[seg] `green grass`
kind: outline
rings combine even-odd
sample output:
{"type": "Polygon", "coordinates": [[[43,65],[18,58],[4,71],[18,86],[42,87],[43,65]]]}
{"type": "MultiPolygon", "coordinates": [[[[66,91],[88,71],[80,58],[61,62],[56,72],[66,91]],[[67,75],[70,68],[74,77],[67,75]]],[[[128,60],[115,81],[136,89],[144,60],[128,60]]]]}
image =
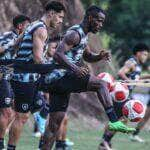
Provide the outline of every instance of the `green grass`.
{"type": "MultiPolygon", "coordinates": [[[[68,136],[75,144],[73,148],[73,150],[97,150],[98,145],[100,141],[102,134],[102,129],[99,130],[95,129],[91,129],[88,125],[88,127],[80,121],[76,121],[78,120],[74,121],[70,121],[68,132],[68,136]]],[[[149,150],[150,148],[150,132],[142,131],[140,135],[145,139],[146,139],[146,143],[142,144],[134,142],[132,142],[129,140],[129,136],[125,134],[120,134],[122,133],[117,134],[113,140],[113,146],[115,150],[149,150]]],[[[17,145],[17,150],[37,150],[38,142],[38,138],[36,138],[32,137],[32,130],[31,125],[27,124],[24,129],[24,131],[19,142],[18,147],[17,145]]]]}

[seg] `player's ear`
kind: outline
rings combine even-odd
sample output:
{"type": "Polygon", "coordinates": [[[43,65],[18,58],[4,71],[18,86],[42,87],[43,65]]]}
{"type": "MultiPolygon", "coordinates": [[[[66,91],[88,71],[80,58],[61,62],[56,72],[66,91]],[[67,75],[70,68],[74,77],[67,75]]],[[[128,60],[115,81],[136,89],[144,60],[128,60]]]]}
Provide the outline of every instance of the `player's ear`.
{"type": "Polygon", "coordinates": [[[48,16],[51,17],[53,17],[54,13],[54,11],[52,10],[48,12],[48,16]]]}

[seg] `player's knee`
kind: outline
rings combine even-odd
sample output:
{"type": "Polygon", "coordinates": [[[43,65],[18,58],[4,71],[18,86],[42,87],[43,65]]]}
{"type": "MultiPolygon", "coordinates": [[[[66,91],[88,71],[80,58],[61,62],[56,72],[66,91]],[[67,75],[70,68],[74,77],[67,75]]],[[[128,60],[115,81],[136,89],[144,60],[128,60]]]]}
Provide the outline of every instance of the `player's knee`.
{"type": "Polygon", "coordinates": [[[103,89],[107,89],[107,83],[105,81],[99,80],[98,84],[99,82],[98,87],[98,89],[96,90],[103,89]]]}
{"type": "Polygon", "coordinates": [[[63,120],[63,124],[66,125],[67,125],[68,121],[68,116],[66,114],[63,120]]]}
{"type": "Polygon", "coordinates": [[[25,124],[27,121],[29,117],[29,114],[17,114],[16,117],[16,121],[17,119],[20,123],[25,124]]]}

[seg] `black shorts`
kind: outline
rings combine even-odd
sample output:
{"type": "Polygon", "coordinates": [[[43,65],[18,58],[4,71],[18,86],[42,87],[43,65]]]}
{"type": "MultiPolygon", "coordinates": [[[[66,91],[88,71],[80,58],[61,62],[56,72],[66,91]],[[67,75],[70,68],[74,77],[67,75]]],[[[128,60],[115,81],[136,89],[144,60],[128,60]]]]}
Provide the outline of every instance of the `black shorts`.
{"type": "Polygon", "coordinates": [[[12,90],[10,82],[5,79],[1,79],[3,80],[0,80],[0,108],[4,108],[11,107],[13,102],[13,90],[12,90]]]}
{"type": "Polygon", "coordinates": [[[47,90],[48,88],[51,96],[50,111],[50,112],[54,112],[61,111],[66,112],[68,107],[69,103],[70,94],[72,93],[76,93],[85,92],[87,91],[87,87],[90,75],[89,74],[85,76],[80,78],[78,77],[73,73],[68,73],[60,79],[55,81],[48,85],[43,82],[41,83],[44,83],[44,86],[42,84],[42,88],[43,87],[47,87],[47,90]]]}
{"type": "Polygon", "coordinates": [[[26,113],[30,111],[32,111],[36,109],[40,109],[42,107],[42,103],[43,103],[39,93],[38,90],[38,86],[37,82],[25,82],[13,81],[11,82],[14,93],[14,103],[15,111],[22,113],[26,113]]]}
{"type": "Polygon", "coordinates": [[[45,107],[46,101],[47,101],[44,96],[42,92],[39,91],[35,96],[34,100],[33,98],[33,103],[31,105],[31,110],[30,108],[31,113],[36,113],[34,112],[38,111],[43,107],[45,107]]]}

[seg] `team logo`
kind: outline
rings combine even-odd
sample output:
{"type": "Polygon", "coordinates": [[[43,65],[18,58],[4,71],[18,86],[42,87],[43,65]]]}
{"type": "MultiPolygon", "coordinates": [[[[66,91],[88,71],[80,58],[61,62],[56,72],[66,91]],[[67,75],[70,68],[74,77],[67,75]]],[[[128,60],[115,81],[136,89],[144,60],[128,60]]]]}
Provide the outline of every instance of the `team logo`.
{"type": "Polygon", "coordinates": [[[22,108],[25,112],[29,107],[29,105],[27,104],[22,104],[22,108]]]}
{"type": "Polygon", "coordinates": [[[5,104],[9,105],[11,102],[11,98],[5,98],[5,104]]]}
{"type": "Polygon", "coordinates": [[[36,102],[37,104],[37,105],[41,106],[43,103],[44,102],[40,99],[36,102]]]}

